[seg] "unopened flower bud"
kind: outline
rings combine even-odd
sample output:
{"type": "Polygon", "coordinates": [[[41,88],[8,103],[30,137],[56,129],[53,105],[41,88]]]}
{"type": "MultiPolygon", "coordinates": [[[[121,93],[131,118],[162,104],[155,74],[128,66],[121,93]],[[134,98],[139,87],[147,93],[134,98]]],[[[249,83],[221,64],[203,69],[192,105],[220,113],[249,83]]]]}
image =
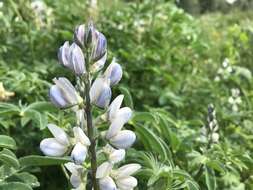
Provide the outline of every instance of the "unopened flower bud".
{"type": "Polygon", "coordinates": [[[63,65],[64,66],[69,68],[70,66],[69,60],[70,54],[70,46],[68,41],[67,41],[59,48],[58,55],[59,63],[63,65]]]}
{"type": "Polygon", "coordinates": [[[110,80],[110,84],[111,86],[115,85],[121,80],[122,76],[122,70],[121,66],[117,63],[116,64],[116,60],[114,58],[112,62],[110,65],[109,65],[104,74],[106,78],[108,78],[110,80]]]}
{"type": "Polygon", "coordinates": [[[77,44],[73,43],[70,47],[70,66],[72,70],[73,70],[76,75],[80,75],[84,74],[86,69],[85,68],[85,61],[83,53],[81,49],[77,44]]]}
{"type": "Polygon", "coordinates": [[[86,39],[86,34],[85,36],[86,32],[86,29],[84,24],[82,25],[80,25],[76,27],[74,34],[74,39],[77,44],[81,47],[83,47],[86,39]]]}
{"type": "Polygon", "coordinates": [[[78,142],[75,146],[73,150],[72,149],[71,157],[73,161],[77,164],[82,164],[84,161],[86,157],[87,153],[87,147],[82,144],[83,143],[78,142]]]}
{"type": "Polygon", "coordinates": [[[98,107],[103,108],[107,107],[110,101],[111,97],[111,91],[110,86],[109,86],[107,81],[103,78],[97,78],[93,83],[91,87],[90,92],[91,102],[98,106],[98,107]]]}
{"type": "Polygon", "coordinates": [[[96,61],[100,59],[105,55],[107,46],[107,42],[105,36],[101,33],[97,31],[96,30],[95,37],[96,38],[93,43],[92,56],[93,61],[96,61]]]}
{"type": "Polygon", "coordinates": [[[85,61],[84,56],[81,49],[78,45],[74,43],[70,46],[69,47],[69,42],[65,42],[63,46],[61,46],[58,52],[58,57],[60,64],[70,69],[77,75],[81,75],[86,72],[85,65],[85,61]]]}

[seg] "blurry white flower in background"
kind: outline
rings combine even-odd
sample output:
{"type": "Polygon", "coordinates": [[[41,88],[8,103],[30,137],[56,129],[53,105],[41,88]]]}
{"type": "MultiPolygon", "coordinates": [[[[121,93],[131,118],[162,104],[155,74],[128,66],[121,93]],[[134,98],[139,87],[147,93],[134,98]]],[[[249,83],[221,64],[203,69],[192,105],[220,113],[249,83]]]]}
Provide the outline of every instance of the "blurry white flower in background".
{"type": "Polygon", "coordinates": [[[232,89],[231,90],[231,95],[228,100],[228,101],[231,105],[232,107],[232,111],[237,112],[239,111],[239,106],[242,102],[240,95],[240,90],[238,88],[234,88],[232,89]]]}
{"type": "Polygon", "coordinates": [[[233,67],[232,67],[228,58],[225,58],[222,64],[222,66],[218,69],[217,74],[214,80],[217,82],[218,82],[223,79],[225,79],[225,80],[229,78],[232,74],[234,70],[233,71],[233,67]]]}
{"type": "Polygon", "coordinates": [[[227,0],[225,1],[229,4],[234,4],[237,0],[227,0]]]}
{"type": "Polygon", "coordinates": [[[35,15],[35,20],[36,24],[39,28],[44,27],[49,27],[51,26],[54,19],[53,18],[53,14],[52,16],[53,9],[47,6],[45,2],[42,0],[34,0],[36,1],[32,1],[30,5],[35,15]]]}

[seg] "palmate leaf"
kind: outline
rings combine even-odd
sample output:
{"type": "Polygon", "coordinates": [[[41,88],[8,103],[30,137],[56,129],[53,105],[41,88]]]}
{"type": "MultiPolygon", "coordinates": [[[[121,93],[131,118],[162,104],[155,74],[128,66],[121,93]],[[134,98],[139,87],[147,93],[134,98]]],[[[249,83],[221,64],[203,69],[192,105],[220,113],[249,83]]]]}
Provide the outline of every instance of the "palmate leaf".
{"type": "Polygon", "coordinates": [[[136,127],[136,131],[139,135],[140,134],[141,139],[139,139],[143,142],[145,146],[149,146],[145,148],[147,148],[151,151],[153,151],[159,154],[160,157],[164,160],[166,160],[168,158],[166,150],[165,146],[164,148],[165,143],[161,143],[162,139],[158,136],[152,131],[146,127],[144,127],[139,125],[137,126],[136,127]]]}
{"type": "Polygon", "coordinates": [[[16,146],[16,143],[14,139],[8,136],[4,135],[0,135],[0,147],[5,148],[14,149],[18,148],[16,146]]]}
{"type": "Polygon", "coordinates": [[[37,166],[45,166],[56,165],[60,165],[71,161],[70,157],[55,157],[43,156],[31,155],[29,156],[21,157],[19,160],[20,164],[22,167],[37,166]]]}
{"type": "Polygon", "coordinates": [[[17,106],[13,104],[0,102],[0,115],[16,114],[19,114],[20,110],[21,109],[17,106]]]}
{"type": "Polygon", "coordinates": [[[40,183],[39,183],[37,178],[33,175],[27,172],[21,172],[23,173],[19,173],[12,175],[14,176],[9,177],[7,181],[10,182],[21,182],[26,184],[30,186],[31,187],[39,187],[40,185],[40,183]]]}
{"type": "Polygon", "coordinates": [[[6,183],[0,184],[0,190],[32,190],[32,188],[28,185],[24,183],[18,182],[9,182],[11,183],[6,183]]]}
{"type": "Polygon", "coordinates": [[[20,165],[18,160],[15,154],[9,150],[4,148],[0,153],[0,161],[7,165],[11,167],[18,168],[19,168],[20,165]]]}

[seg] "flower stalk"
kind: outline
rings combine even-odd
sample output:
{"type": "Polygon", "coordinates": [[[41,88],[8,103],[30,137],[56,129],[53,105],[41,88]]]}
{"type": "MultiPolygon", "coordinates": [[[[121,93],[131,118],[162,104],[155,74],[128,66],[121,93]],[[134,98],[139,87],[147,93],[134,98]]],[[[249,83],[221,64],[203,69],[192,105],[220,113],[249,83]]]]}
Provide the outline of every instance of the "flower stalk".
{"type": "Polygon", "coordinates": [[[107,42],[105,36],[95,28],[91,22],[87,26],[81,25],[76,28],[74,35],[74,41],[70,46],[69,42],[65,42],[60,48],[58,54],[59,63],[74,73],[76,77],[76,83],[75,87],[66,77],[60,77],[53,80],[55,84],[51,86],[49,94],[51,102],[62,111],[66,109],[70,109],[75,112],[76,118],[75,126],[72,127],[72,134],[68,134],[60,127],[54,124],[48,124],[48,128],[54,138],[47,138],[41,141],[40,146],[43,153],[48,156],[55,156],[55,157],[71,155],[71,162],[65,164],[64,166],[70,174],[70,182],[75,189],[85,189],[85,187],[94,190],[110,190],[121,189],[130,190],[137,186],[137,179],[132,176],[140,168],[140,164],[129,164],[117,169],[115,168],[125,157],[126,149],[134,144],[136,137],[135,133],[129,130],[123,130],[124,125],[131,119],[132,111],[129,107],[125,107],[121,108],[124,96],[120,95],[111,102],[111,98],[112,94],[111,87],[117,85],[122,77],[122,68],[114,58],[112,63],[102,72],[107,56],[107,42]],[[95,127],[92,115],[93,105],[101,110],[101,115],[97,117],[102,119],[104,122],[109,124],[107,131],[99,131],[96,123],[95,127]],[[103,138],[103,146],[97,146],[97,142],[99,138],[103,138]],[[105,155],[105,159],[98,158],[100,152],[105,155]]]}
{"type": "Polygon", "coordinates": [[[87,65],[86,70],[87,68],[87,72],[86,77],[84,82],[85,84],[85,93],[86,105],[85,110],[87,122],[87,131],[88,137],[90,140],[91,144],[89,148],[89,150],[91,158],[91,173],[92,183],[94,190],[98,190],[98,184],[96,178],[97,163],[96,158],[96,140],[94,136],[93,122],[92,117],[92,107],[90,97],[90,93],[91,83],[89,71],[89,61],[87,57],[86,61],[87,65]]]}

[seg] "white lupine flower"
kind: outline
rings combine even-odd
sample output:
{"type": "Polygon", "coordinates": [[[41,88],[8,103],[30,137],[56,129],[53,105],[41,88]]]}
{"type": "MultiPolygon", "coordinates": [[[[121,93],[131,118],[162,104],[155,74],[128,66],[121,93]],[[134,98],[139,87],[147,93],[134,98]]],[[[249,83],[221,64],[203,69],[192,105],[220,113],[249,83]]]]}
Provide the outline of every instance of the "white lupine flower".
{"type": "Polygon", "coordinates": [[[90,92],[91,102],[101,108],[103,108],[107,107],[110,101],[111,97],[111,91],[110,87],[108,83],[108,80],[103,78],[98,77],[93,83],[91,87],[90,92]]]}
{"type": "Polygon", "coordinates": [[[80,164],[85,160],[87,153],[87,148],[90,144],[90,142],[88,138],[81,129],[80,127],[75,127],[73,128],[74,136],[74,144],[70,146],[69,138],[63,129],[62,129],[55,125],[51,124],[47,126],[50,131],[54,137],[55,138],[47,138],[41,141],[40,146],[40,148],[45,155],[50,156],[63,156],[67,151],[70,147],[74,145],[74,147],[71,153],[71,157],[75,163],[80,164]]]}
{"type": "Polygon", "coordinates": [[[115,58],[111,61],[113,62],[109,65],[104,73],[104,76],[109,79],[110,83],[110,86],[116,85],[121,79],[122,77],[122,70],[121,66],[117,63],[115,58]]]}
{"type": "Polygon", "coordinates": [[[115,147],[121,149],[125,149],[131,147],[134,142],[135,142],[136,138],[136,137],[135,133],[129,130],[123,130],[121,131],[116,135],[109,139],[108,139],[110,143],[111,144],[115,147]]]}
{"type": "Polygon", "coordinates": [[[96,176],[97,179],[103,178],[107,176],[108,176],[111,171],[113,167],[113,164],[112,163],[107,161],[107,162],[102,163],[97,169],[96,176]]]}
{"type": "Polygon", "coordinates": [[[109,107],[108,110],[108,116],[110,121],[111,121],[115,118],[116,118],[117,113],[119,110],[121,106],[124,96],[125,95],[118,95],[112,102],[109,107]]]}
{"type": "Polygon", "coordinates": [[[71,174],[70,179],[70,181],[73,187],[76,188],[80,187],[80,186],[82,182],[82,175],[84,171],[83,167],[81,165],[77,165],[71,162],[69,162],[65,164],[64,165],[71,174]]]}
{"type": "Polygon", "coordinates": [[[111,124],[106,134],[106,139],[110,139],[117,135],[123,127],[123,125],[129,121],[132,115],[132,110],[128,107],[126,107],[120,108],[121,105],[123,100],[124,95],[118,95],[120,96],[116,97],[109,107],[108,112],[108,119],[110,120],[111,124]]]}
{"type": "Polygon", "coordinates": [[[111,163],[115,164],[113,163],[117,163],[123,160],[125,156],[125,150],[123,149],[115,149],[111,146],[108,143],[103,149],[103,151],[106,155],[107,154],[108,159],[111,163]]]}
{"type": "Polygon", "coordinates": [[[135,178],[131,176],[127,176],[129,177],[120,178],[116,180],[116,184],[119,189],[124,190],[130,190],[137,186],[138,183],[136,178],[135,178]]]}
{"type": "Polygon", "coordinates": [[[82,164],[84,161],[86,157],[88,151],[86,146],[79,142],[74,146],[74,147],[71,153],[71,157],[73,161],[77,164],[82,164]]]}
{"type": "Polygon", "coordinates": [[[68,149],[68,147],[67,146],[62,144],[54,138],[45,138],[47,139],[43,139],[40,144],[40,148],[45,155],[50,156],[61,156],[65,154],[68,149]]]}
{"type": "Polygon", "coordinates": [[[101,190],[117,190],[116,184],[115,183],[111,177],[107,176],[106,177],[99,179],[99,186],[101,190]]]}
{"type": "Polygon", "coordinates": [[[139,170],[142,167],[138,164],[129,164],[125,165],[119,168],[115,171],[114,172],[115,178],[122,178],[126,176],[130,176],[139,170]]]}
{"type": "Polygon", "coordinates": [[[126,190],[130,190],[137,186],[137,179],[131,176],[141,168],[139,164],[129,164],[121,167],[116,170],[112,170],[111,164],[109,168],[108,166],[109,166],[108,162],[106,162],[100,165],[97,170],[97,174],[96,178],[99,179],[99,183],[100,187],[101,190],[114,190],[119,189],[126,190]]]}
{"type": "Polygon", "coordinates": [[[56,79],[58,78],[53,79],[55,85],[53,85],[50,89],[50,99],[52,103],[56,106],[60,108],[65,108],[76,105],[81,104],[83,101],[81,97],[78,94],[73,86],[69,81],[69,80],[64,77],[59,77],[61,78],[56,79]]]}
{"type": "Polygon", "coordinates": [[[68,149],[69,145],[70,145],[68,137],[63,129],[60,128],[55,125],[51,124],[50,124],[47,126],[50,131],[54,137],[55,138],[47,138],[41,141],[40,146],[40,148],[45,155],[52,156],[61,156],[65,154],[68,149]]]}

